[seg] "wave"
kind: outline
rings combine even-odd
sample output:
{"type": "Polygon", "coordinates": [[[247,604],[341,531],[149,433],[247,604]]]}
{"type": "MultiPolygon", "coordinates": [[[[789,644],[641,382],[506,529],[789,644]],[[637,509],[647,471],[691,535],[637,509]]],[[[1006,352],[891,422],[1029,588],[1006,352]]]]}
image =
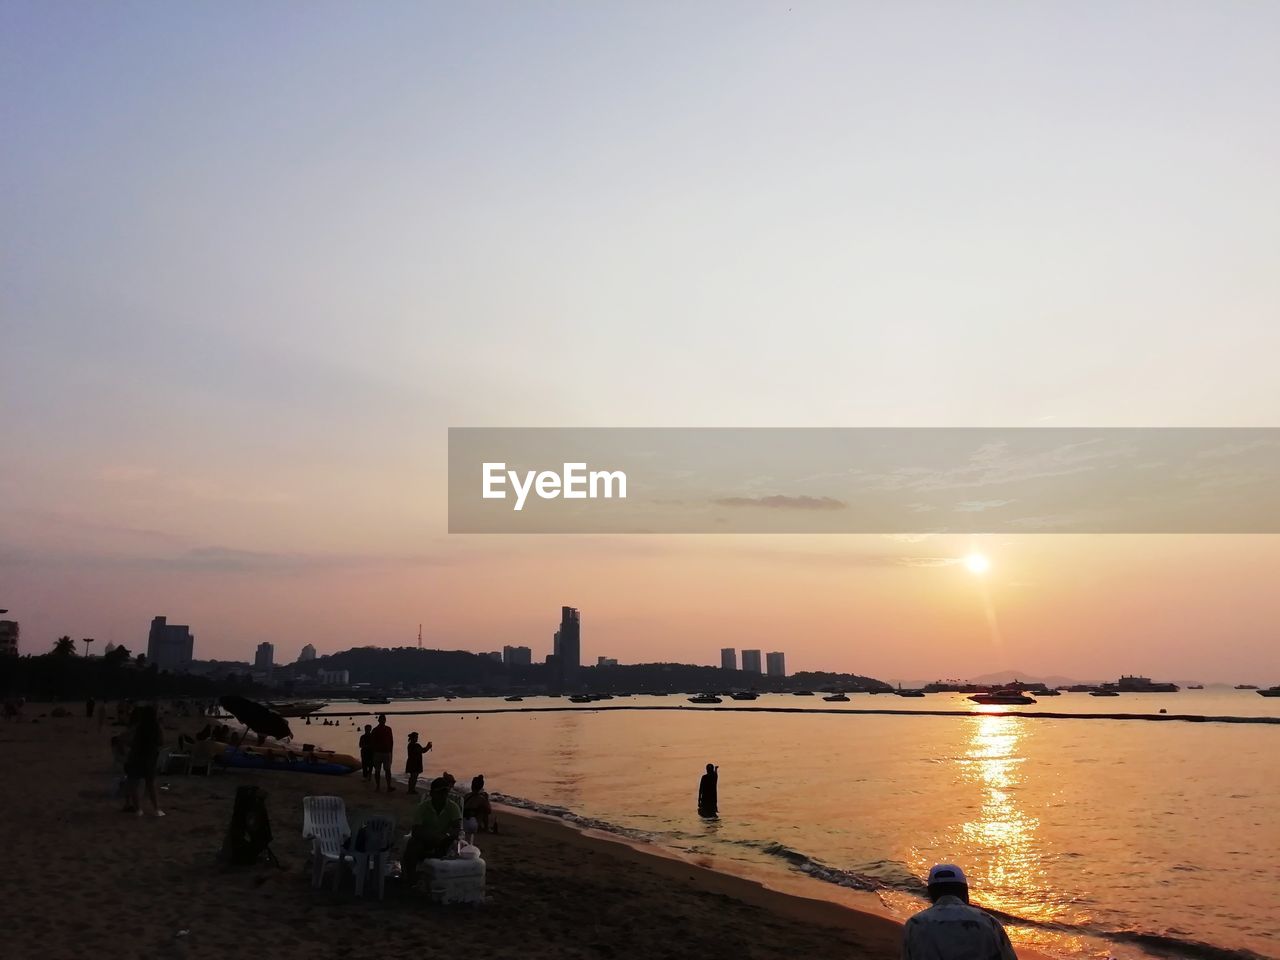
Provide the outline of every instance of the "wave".
{"type": "MultiPolygon", "coordinates": [[[[926,885],[903,864],[896,861],[878,861],[862,864],[858,870],[840,868],[774,840],[740,839],[716,839],[712,846],[735,846],[755,850],[762,854],[785,862],[793,869],[814,879],[848,889],[876,894],[891,891],[925,897],[926,885]]],[[[987,907],[981,908],[1007,925],[1055,932],[1137,947],[1154,956],[1192,960],[1271,960],[1265,956],[1246,949],[1233,949],[1197,940],[1138,930],[1100,928],[1090,924],[1075,925],[1034,919],[987,907]]],[[[674,833],[670,836],[623,827],[611,822],[581,815],[565,807],[494,792],[491,799],[502,804],[557,818],[578,827],[613,834],[633,842],[651,843],[682,837],[674,833]]]]}

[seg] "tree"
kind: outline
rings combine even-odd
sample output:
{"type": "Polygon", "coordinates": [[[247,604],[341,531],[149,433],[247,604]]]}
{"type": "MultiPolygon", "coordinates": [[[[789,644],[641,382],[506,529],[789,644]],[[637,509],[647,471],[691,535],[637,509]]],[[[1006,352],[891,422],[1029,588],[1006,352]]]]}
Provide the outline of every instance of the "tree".
{"type": "Polygon", "coordinates": [[[57,639],[53,647],[53,653],[60,657],[76,656],[76,643],[68,636],[65,635],[57,639]]]}
{"type": "Polygon", "coordinates": [[[114,648],[103,656],[103,661],[107,666],[114,667],[120,666],[129,660],[131,656],[130,652],[127,647],[122,645],[114,648]]]}
{"type": "Polygon", "coordinates": [[[136,658],[136,662],[139,667],[145,667],[147,663],[147,658],[145,653],[139,653],[136,658]]]}

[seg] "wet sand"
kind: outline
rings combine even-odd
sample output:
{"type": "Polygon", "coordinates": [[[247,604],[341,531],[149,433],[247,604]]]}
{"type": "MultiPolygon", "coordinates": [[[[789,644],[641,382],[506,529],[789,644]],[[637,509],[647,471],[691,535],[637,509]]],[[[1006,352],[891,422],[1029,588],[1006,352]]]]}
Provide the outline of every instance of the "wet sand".
{"type": "Polygon", "coordinates": [[[358,956],[414,957],[463,952],[483,958],[638,958],[826,956],[888,960],[898,955],[900,927],[888,918],[778,891],[678,859],[575,830],[561,822],[500,808],[501,833],[478,838],[488,866],[488,902],[480,907],[430,905],[422,895],[388,887],[386,900],[355,899],[350,891],[312,890],[300,828],[304,795],[335,794],[344,797],[352,822],[367,812],[390,812],[406,825],[414,801],[403,792],[377,795],[360,777],[217,770],[211,777],[165,776],[161,803],[168,816],[157,819],[124,814],[113,789],[108,740],[113,730],[76,716],[30,722],[46,709],[28,706],[27,722],[0,724],[0,761],[6,772],[0,796],[0,814],[9,829],[9,862],[0,891],[8,918],[4,955],[16,958],[163,958],[261,956],[289,960],[358,956]],[[225,870],[215,862],[237,786],[249,782],[265,787],[281,870],[265,865],[225,870]]]}

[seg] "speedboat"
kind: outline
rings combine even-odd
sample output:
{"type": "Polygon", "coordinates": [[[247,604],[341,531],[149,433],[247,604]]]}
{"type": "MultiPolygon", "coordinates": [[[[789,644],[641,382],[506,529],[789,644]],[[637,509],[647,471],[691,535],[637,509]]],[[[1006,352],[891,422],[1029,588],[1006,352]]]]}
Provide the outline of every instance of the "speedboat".
{"type": "Polygon", "coordinates": [[[523,702],[523,697],[516,695],[504,697],[505,702],[523,702]]]}
{"type": "Polygon", "coordinates": [[[731,698],[736,701],[753,701],[759,698],[757,693],[748,691],[749,692],[737,692],[730,694],[731,698]]]}
{"type": "Polygon", "coordinates": [[[1119,693],[1113,690],[1107,689],[1097,689],[1089,691],[1090,696],[1097,697],[1118,697],[1119,693]]]}
{"type": "Polygon", "coordinates": [[[1022,692],[1014,689],[1003,689],[999,690],[971,695],[968,699],[980,704],[1033,704],[1038,701],[1022,692]]]}
{"type": "Polygon", "coordinates": [[[305,717],[318,711],[326,706],[325,702],[317,701],[296,701],[292,702],[270,702],[266,704],[271,710],[283,717],[305,717]]]}
{"type": "Polygon", "coordinates": [[[923,698],[925,695],[922,690],[914,689],[900,689],[894,692],[900,697],[915,698],[923,698]]]}
{"type": "Polygon", "coordinates": [[[573,695],[569,697],[570,702],[575,703],[588,703],[593,702],[594,698],[590,695],[586,694],[581,694],[577,695],[573,695]]]}
{"type": "Polygon", "coordinates": [[[1235,689],[1240,690],[1256,690],[1258,689],[1256,685],[1248,684],[1239,684],[1235,686],[1235,689]]]}
{"type": "Polygon", "coordinates": [[[850,698],[844,693],[836,693],[823,698],[824,701],[829,702],[850,702],[850,698]]]}
{"type": "Polygon", "coordinates": [[[704,694],[688,698],[688,702],[696,704],[719,704],[723,702],[720,697],[710,694],[704,694]]]}

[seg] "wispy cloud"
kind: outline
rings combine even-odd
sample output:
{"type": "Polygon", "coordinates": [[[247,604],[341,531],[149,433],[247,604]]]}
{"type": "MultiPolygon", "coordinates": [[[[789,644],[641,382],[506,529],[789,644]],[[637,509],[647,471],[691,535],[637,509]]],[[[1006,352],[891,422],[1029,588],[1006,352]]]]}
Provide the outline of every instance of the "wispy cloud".
{"type": "Polygon", "coordinates": [[[842,510],[847,508],[848,504],[843,501],[830,497],[772,495],[760,497],[730,497],[714,499],[712,503],[718,506],[733,507],[752,507],[772,509],[819,511],[842,510]]]}

